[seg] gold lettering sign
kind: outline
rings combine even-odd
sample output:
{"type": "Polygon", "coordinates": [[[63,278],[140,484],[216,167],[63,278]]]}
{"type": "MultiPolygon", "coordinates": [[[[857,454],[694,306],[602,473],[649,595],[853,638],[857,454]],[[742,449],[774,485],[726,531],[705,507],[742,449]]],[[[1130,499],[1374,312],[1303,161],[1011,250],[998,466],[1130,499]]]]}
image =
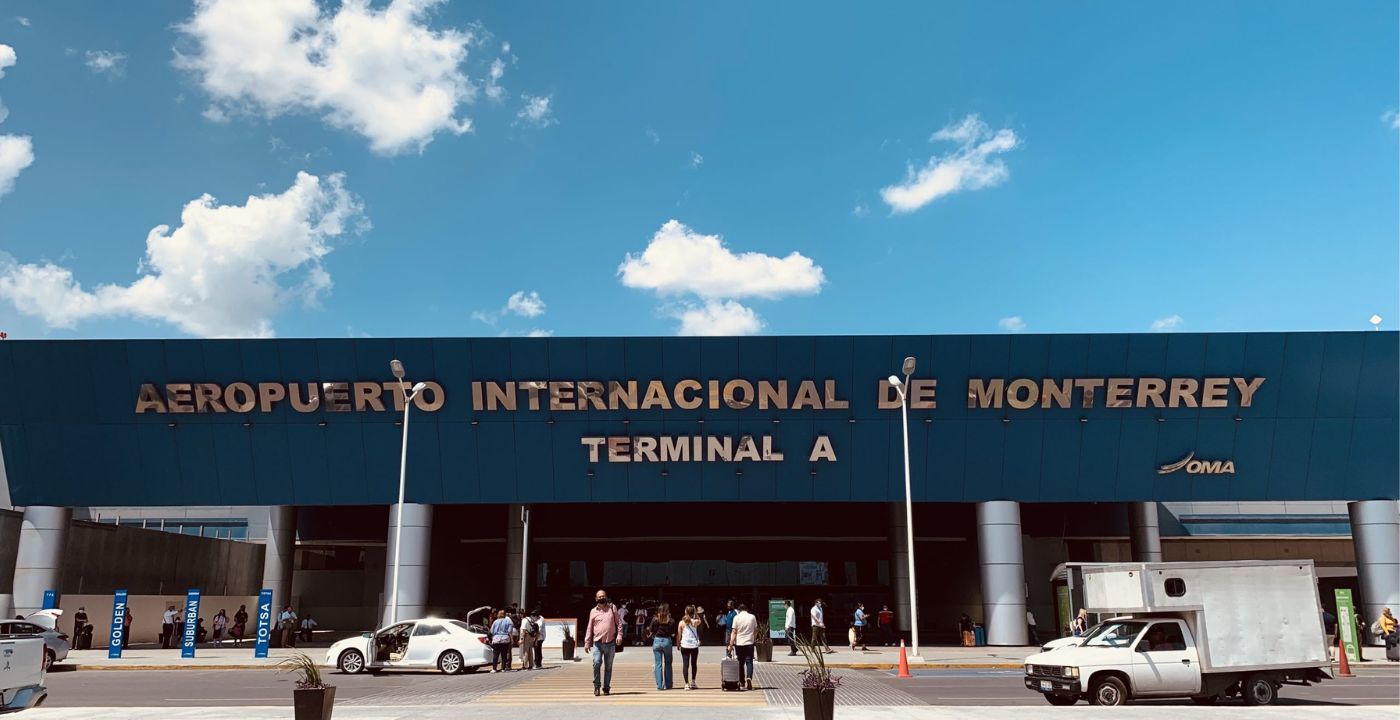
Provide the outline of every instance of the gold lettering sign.
{"type": "MultiPolygon", "coordinates": [[[[242,381],[225,384],[211,382],[154,384],[146,383],[140,385],[134,409],[135,414],[156,413],[227,413],[273,412],[284,401],[298,413],[329,412],[382,412],[388,409],[382,397],[386,394],[393,398],[395,412],[403,412],[404,397],[397,380],[383,382],[369,381],[294,382],[290,383],[268,382],[251,383],[242,381]]],[[[424,390],[415,397],[414,406],[425,412],[435,412],[445,405],[446,397],[442,384],[426,380],[424,390]]],[[[496,399],[502,407],[508,399],[513,406],[514,398],[503,390],[493,396],[490,386],[494,383],[473,383],[474,401],[489,405],[496,399]]]]}

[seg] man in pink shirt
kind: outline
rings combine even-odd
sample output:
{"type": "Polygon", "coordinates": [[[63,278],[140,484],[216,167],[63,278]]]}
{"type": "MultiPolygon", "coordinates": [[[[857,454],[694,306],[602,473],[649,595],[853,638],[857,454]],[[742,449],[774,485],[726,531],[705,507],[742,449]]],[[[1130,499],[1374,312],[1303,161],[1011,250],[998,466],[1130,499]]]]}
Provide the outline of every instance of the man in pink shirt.
{"type": "Polygon", "coordinates": [[[610,685],[616,646],[622,639],[622,619],[616,607],[610,602],[605,590],[598,590],[595,596],[596,606],[590,611],[584,642],[584,650],[592,655],[594,694],[610,695],[610,685]],[[602,670],[602,677],[600,682],[600,666],[602,670]]]}

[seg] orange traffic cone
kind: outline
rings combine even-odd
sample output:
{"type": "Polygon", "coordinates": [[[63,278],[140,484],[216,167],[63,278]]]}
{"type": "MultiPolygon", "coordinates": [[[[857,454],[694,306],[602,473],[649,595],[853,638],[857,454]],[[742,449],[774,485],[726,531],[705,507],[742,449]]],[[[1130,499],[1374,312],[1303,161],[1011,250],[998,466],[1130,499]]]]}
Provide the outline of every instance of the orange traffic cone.
{"type": "Polygon", "coordinates": [[[1340,633],[1338,633],[1338,648],[1337,646],[1339,666],[1337,676],[1338,678],[1348,678],[1355,677],[1349,668],[1349,663],[1344,643],[1340,633]]]}
{"type": "Polygon", "coordinates": [[[898,678],[908,679],[913,677],[910,672],[907,659],[906,649],[903,640],[900,641],[899,666],[898,678]]]}

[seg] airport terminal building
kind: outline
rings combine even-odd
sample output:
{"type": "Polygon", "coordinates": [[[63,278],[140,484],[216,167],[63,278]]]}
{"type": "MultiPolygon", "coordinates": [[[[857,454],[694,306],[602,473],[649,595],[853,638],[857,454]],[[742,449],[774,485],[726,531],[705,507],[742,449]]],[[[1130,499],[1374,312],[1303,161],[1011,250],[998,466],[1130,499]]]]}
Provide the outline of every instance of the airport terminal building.
{"type": "MultiPolygon", "coordinates": [[[[0,341],[0,474],[24,520],[14,549],[13,608],[38,609],[46,589],[65,593],[66,540],[77,517],[151,528],[150,517],[215,537],[266,542],[261,579],[281,602],[314,609],[323,626],[362,629],[377,622],[388,600],[395,536],[401,536],[400,616],[447,613],[519,601],[557,617],[586,612],[596,587],[633,602],[720,604],[730,597],[763,609],[770,599],[825,600],[842,616],[859,601],[872,610],[887,603],[907,630],[910,572],[901,387],[907,398],[907,453],[921,634],[951,642],[960,612],[985,623],[990,645],[1025,644],[1027,608],[1039,618],[1042,640],[1073,611],[1050,580],[1059,563],[1110,560],[1301,559],[1315,562],[1326,603],[1333,587],[1352,587],[1364,618],[1400,604],[1400,336],[1393,332],[1300,333],[593,338],[0,341]],[[409,401],[390,372],[391,359],[403,361],[407,386],[424,385],[409,401]],[[401,456],[406,462],[404,504],[397,506],[401,456]]],[[[114,579],[84,586],[83,594],[111,593],[122,581],[114,579]]]]}

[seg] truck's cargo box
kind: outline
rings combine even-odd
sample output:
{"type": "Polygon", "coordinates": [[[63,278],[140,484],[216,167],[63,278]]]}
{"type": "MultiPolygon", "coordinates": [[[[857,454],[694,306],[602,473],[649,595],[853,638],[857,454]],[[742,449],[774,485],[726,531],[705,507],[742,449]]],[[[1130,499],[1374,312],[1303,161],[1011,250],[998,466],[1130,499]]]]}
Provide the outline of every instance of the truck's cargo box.
{"type": "Polygon", "coordinates": [[[1082,566],[1087,608],[1090,612],[1138,615],[1169,612],[1185,618],[1196,636],[1203,673],[1266,668],[1327,666],[1328,658],[1312,561],[1242,561],[1210,563],[1131,563],[1082,566]]]}

